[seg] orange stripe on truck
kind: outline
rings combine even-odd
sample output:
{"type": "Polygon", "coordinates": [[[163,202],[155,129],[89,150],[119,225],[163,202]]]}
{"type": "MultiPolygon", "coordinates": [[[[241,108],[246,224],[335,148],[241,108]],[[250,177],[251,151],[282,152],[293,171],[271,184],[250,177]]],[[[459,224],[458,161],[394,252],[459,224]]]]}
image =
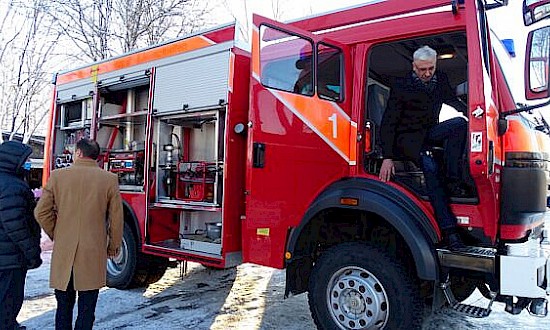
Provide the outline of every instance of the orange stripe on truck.
{"type": "Polygon", "coordinates": [[[252,72],[254,77],[259,77],[260,75],[260,60],[259,56],[260,52],[259,45],[259,32],[258,28],[255,26],[253,27],[252,36],[252,72]]]}
{"type": "Polygon", "coordinates": [[[353,122],[347,114],[334,102],[321,99],[316,96],[310,97],[268,89],[272,93],[288,108],[316,133],[331,147],[339,154],[351,165],[356,165],[356,150],[357,124],[353,122]],[[355,140],[351,141],[352,137],[355,140]]]}
{"type": "Polygon", "coordinates": [[[234,70],[235,54],[232,52],[230,52],[229,67],[228,82],[228,86],[229,92],[233,93],[233,86],[234,74],[234,70]]]}
{"type": "Polygon", "coordinates": [[[194,36],[189,38],[137,53],[124,56],[100,63],[95,64],[78,70],[62,74],[57,79],[58,85],[82,79],[89,78],[93,79],[94,75],[101,74],[144,63],[203,48],[215,44],[213,41],[203,36],[194,36]]]}

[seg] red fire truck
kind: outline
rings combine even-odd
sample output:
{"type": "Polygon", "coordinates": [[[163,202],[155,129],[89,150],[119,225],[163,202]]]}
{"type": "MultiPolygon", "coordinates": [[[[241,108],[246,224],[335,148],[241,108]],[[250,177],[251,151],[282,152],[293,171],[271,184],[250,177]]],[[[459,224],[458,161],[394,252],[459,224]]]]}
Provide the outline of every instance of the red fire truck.
{"type": "Polygon", "coordinates": [[[544,229],[550,140],[524,117],[524,112],[548,105],[549,27],[541,25],[550,14],[549,1],[525,1],[523,17],[533,30],[528,38],[525,73],[526,97],[542,104],[518,108],[509,84],[515,77],[507,76],[509,54],[490,28],[487,11],[508,1],[444,0],[386,0],[285,24],[255,15],[250,50],[235,44],[233,24],[57,74],[46,146],[45,177],[54,169],[70,165],[76,141],[86,135],[98,141],[102,149],[99,166],[118,175],[123,198],[125,222],[121,255],[108,261],[108,285],[120,289],[156,282],[163,274],[171,259],[194,261],[213,268],[228,268],[246,262],[287,269],[286,295],[308,292],[311,312],[319,329],[415,328],[419,325],[425,300],[437,308],[446,304],[459,311],[478,317],[488,316],[493,301],[505,302],[507,311],[516,314],[526,308],[535,315],[546,315],[550,272],[548,232],[544,229]],[[459,99],[467,105],[468,143],[463,157],[468,169],[462,187],[449,193],[453,210],[459,221],[459,233],[469,247],[457,253],[440,247],[441,234],[429,202],[422,172],[410,161],[396,161],[395,178],[386,184],[377,178],[381,162],[378,133],[393,80],[410,72],[413,50],[427,44],[439,53],[438,69],[446,73],[459,99]],[[477,288],[487,297],[487,307],[460,304],[477,288]]]}

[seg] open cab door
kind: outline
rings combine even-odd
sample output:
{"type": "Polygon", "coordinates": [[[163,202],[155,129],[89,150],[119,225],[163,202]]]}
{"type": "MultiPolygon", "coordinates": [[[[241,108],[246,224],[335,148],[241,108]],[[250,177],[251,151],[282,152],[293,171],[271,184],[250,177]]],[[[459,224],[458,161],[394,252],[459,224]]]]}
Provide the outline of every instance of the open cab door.
{"type": "Polygon", "coordinates": [[[347,46],[301,29],[266,18],[254,14],[254,27],[252,37],[252,68],[248,142],[248,157],[246,187],[246,219],[243,223],[243,241],[244,261],[280,268],[284,267],[284,253],[289,230],[300,223],[308,207],[327,184],[347,175],[351,165],[356,165],[356,147],[357,125],[351,121],[351,68],[350,53],[347,46]]]}

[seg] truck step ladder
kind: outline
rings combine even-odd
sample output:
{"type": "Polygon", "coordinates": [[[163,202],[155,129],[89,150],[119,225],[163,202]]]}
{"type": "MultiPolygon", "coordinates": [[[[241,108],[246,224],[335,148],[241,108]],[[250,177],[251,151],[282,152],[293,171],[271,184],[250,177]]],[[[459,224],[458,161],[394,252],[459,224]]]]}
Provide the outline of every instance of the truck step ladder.
{"type": "MultiPolygon", "coordinates": [[[[468,246],[457,251],[452,251],[445,249],[437,249],[437,251],[441,267],[442,267],[491,273],[495,270],[496,253],[495,249],[480,247],[468,246]]],[[[439,284],[446,301],[452,309],[458,312],[472,317],[481,318],[488,317],[491,311],[491,307],[497,295],[496,293],[490,292],[491,299],[487,308],[459,303],[454,296],[451,289],[451,284],[448,278],[446,282],[439,284]]]]}
{"type": "Polygon", "coordinates": [[[449,305],[452,309],[462,314],[477,318],[483,318],[488,316],[491,312],[491,307],[497,295],[495,292],[490,292],[491,299],[487,308],[459,303],[454,296],[451,290],[451,285],[448,279],[445,283],[441,283],[440,286],[449,305]]]}

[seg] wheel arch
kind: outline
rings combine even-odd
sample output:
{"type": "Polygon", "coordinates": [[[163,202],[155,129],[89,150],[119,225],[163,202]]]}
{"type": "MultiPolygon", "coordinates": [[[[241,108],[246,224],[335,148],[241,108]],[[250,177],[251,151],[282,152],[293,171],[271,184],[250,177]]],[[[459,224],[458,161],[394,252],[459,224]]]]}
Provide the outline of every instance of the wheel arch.
{"type": "Polygon", "coordinates": [[[136,243],[138,247],[138,250],[141,250],[142,242],[142,236],[140,228],[138,219],[134,211],[131,207],[127,201],[123,200],[122,202],[123,206],[124,222],[128,224],[132,230],[133,233],[135,238],[137,239],[136,243]]]}
{"type": "Polygon", "coordinates": [[[307,242],[311,234],[311,223],[317,219],[322,212],[329,209],[346,210],[353,210],[377,216],[384,221],[399,234],[407,246],[414,260],[417,275],[420,279],[432,281],[438,279],[437,257],[434,252],[434,243],[438,241],[437,234],[429,219],[413,201],[403,193],[388,185],[378,181],[360,178],[352,178],[337,182],[328,187],[317,197],[305,214],[300,224],[289,231],[286,251],[290,252],[290,258],[286,260],[287,274],[287,283],[286,294],[292,293],[297,294],[305,291],[305,283],[300,281],[307,281],[313,265],[313,255],[317,246],[316,242],[307,242]],[[355,206],[342,205],[340,201],[342,197],[357,199],[359,204],[355,206]]]}
{"type": "Polygon", "coordinates": [[[118,258],[108,260],[107,271],[107,286],[119,289],[125,289],[143,286],[148,278],[148,271],[147,266],[151,264],[150,260],[141,252],[141,236],[138,219],[135,213],[128,203],[122,200],[123,207],[124,223],[123,242],[118,258]]]}

